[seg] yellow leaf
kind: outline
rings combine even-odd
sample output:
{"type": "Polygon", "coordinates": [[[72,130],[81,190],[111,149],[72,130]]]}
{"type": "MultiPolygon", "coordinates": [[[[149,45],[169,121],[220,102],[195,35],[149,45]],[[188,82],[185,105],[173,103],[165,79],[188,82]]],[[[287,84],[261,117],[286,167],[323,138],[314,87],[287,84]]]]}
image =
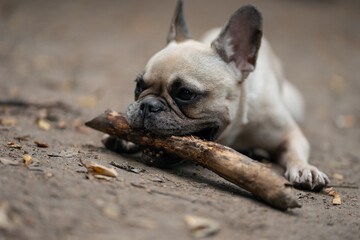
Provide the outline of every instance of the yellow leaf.
{"type": "Polygon", "coordinates": [[[338,180],[343,180],[344,179],[343,175],[336,173],[335,174],[334,172],[333,177],[338,180]]]}
{"type": "Polygon", "coordinates": [[[9,126],[15,126],[17,124],[17,120],[13,118],[1,118],[0,121],[0,125],[9,126]]]}
{"type": "Polygon", "coordinates": [[[112,177],[117,177],[117,173],[115,169],[106,167],[99,164],[95,164],[94,163],[90,164],[83,164],[84,167],[86,167],[89,173],[94,175],[98,175],[98,174],[107,176],[112,177]]]}
{"type": "Polygon", "coordinates": [[[50,178],[54,176],[54,174],[52,173],[47,173],[46,172],[45,177],[50,178]]]}
{"type": "Polygon", "coordinates": [[[39,128],[43,130],[50,130],[52,126],[51,127],[51,123],[48,120],[44,119],[40,119],[42,118],[38,119],[37,123],[39,128]]]}
{"type": "Polygon", "coordinates": [[[220,229],[220,224],[216,221],[212,219],[206,218],[190,215],[186,215],[184,218],[185,222],[195,238],[201,238],[213,235],[217,233],[220,229]]]}
{"type": "Polygon", "coordinates": [[[7,144],[10,148],[21,149],[22,149],[22,146],[19,145],[13,142],[8,142],[7,144]]]}
{"type": "Polygon", "coordinates": [[[342,202],[339,194],[335,192],[336,193],[332,196],[334,196],[332,203],[334,205],[338,205],[342,204],[342,202]]]}
{"type": "Polygon", "coordinates": [[[25,166],[28,167],[28,165],[32,163],[33,161],[31,156],[29,155],[24,155],[23,158],[25,166]]]}
{"type": "Polygon", "coordinates": [[[333,196],[334,197],[332,203],[334,205],[338,205],[342,204],[341,198],[339,194],[332,188],[334,187],[329,187],[331,188],[325,188],[324,190],[329,196],[333,196]]]}

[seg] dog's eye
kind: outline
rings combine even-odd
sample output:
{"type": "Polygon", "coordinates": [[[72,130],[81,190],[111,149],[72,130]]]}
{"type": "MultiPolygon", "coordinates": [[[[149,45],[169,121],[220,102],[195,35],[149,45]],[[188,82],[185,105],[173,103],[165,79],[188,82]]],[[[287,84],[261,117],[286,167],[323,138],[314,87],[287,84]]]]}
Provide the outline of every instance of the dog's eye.
{"type": "Polygon", "coordinates": [[[139,96],[146,88],[144,82],[144,78],[143,80],[144,73],[142,73],[138,75],[135,81],[136,82],[135,95],[135,100],[137,100],[139,96]]]}
{"type": "Polygon", "coordinates": [[[138,97],[144,89],[143,89],[142,85],[141,87],[139,83],[136,84],[135,92],[135,96],[138,97]]]}
{"type": "Polygon", "coordinates": [[[190,90],[185,88],[181,88],[176,97],[179,99],[183,101],[189,101],[193,99],[197,96],[197,94],[190,90]]]}

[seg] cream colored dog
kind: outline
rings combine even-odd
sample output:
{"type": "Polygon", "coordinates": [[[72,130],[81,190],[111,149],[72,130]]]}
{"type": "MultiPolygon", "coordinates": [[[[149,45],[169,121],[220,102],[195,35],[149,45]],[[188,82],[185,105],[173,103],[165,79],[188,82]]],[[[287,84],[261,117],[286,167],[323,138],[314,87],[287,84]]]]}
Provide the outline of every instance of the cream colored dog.
{"type": "MultiPolygon", "coordinates": [[[[214,140],[240,151],[259,148],[268,151],[286,170],[285,177],[294,185],[301,188],[316,189],[326,186],[329,180],[325,174],[308,163],[310,146],[297,124],[303,117],[303,101],[299,92],[287,81],[282,72],[281,64],[262,35],[262,18],[260,12],[252,6],[245,6],[236,11],[223,29],[210,30],[202,43],[191,39],[183,16],[182,1],[179,1],[171,26],[167,41],[167,46],[152,57],[136,81],[135,100],[127,109],[127,120],[133,128],[144,128],[154,133],[164,135],[194,135],[207,140],[214,140]]],[[[138,149],[134,144],[109,137],[104,142],[108,148],[122,152],[131,152],[138,149]]],[[[144,150],[144,159],[151,163],[162,162],[174,163],[168,156],[149,150],[144,150]]]]}

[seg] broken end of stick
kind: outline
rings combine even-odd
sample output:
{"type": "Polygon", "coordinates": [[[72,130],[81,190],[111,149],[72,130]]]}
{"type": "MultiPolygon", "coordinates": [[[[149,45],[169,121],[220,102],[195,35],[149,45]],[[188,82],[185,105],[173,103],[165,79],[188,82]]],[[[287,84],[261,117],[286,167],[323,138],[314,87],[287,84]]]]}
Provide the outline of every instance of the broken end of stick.
{"type": "Polygon", "coordinates": [[[98,130],[99,130],[97,126],[99,122],[98,123],[97,118],[95,118],[91,120],[84,123],[84,125],[90,128],[92,128],[98,130]]]}
{"type": "Polygon", "coordinates": [[[284,189],[281,190],[274,194],[273,198],[269,197],[269,203],[277,208],[285,211],[285,210],[293,208],[300,208],[302,207],[300,203],[298,201],[296,197],[296,195],[293,188],[291,184],[284,184],[284,189]]]}
{"type": "Polygon", "coordinates": [[[296,201],[298,200],[294,200],[294,202],[292,202],[292,206],[291,204],[289,208],[300,208],[303,206],[296,201]]]}
{"type": "Polygon", "coordinates": [[[84,123],[84,125],[88,127],[92,128],[93,124],[93,121],[92,123],[93,120],[91,120],[84,123]]]}
{"type": "Polygon", "coordinates": [[[110,122],[111,119],[116,118],[124,118],[125,120],[125,114],[121,113],[111,110],[107,110],[102,114],[89,121],[85,122],[85,126],[104,132],[106,132],[106,131],[108,128],[113,126],[113,123],[110,122]]]}
{"type": "Polygon", "coordinates": [[[287,186],[285,186],[285,192],[289,192],[290,193],[286,195],[286,198],[284,195],[284,200],[287,202],[288,208],[301,208],[302,206],[298,201],[295,194],[293,190],[293,187],[287,186]]]}
{"type": "Polygon", "coordinates": [[[104,132],[105,129],[109,126],[109,122],[108,121],[104,121],[105,118],[103,116],[105,115],[103,114],[85,123],[84,125],[88,127],[99,131],[104,132]]]}

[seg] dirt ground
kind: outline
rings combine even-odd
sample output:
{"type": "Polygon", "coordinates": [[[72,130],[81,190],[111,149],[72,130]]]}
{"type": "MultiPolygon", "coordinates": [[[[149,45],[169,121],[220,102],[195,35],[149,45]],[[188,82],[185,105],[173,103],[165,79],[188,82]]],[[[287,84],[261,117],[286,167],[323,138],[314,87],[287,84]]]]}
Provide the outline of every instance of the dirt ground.
{"type": "Polygon", "coordinates": [[[287,77],[301,90],[307,101],[307,117],[302,127],[312,146],[311,162],[327,173],[343,201],[342,205],[332,206],[332,197],[325,194],[296,190],[302,208],[281,212],[257,200],[251,195],[207,170],[189,163],[176,169],[164,170],[148,167],[141,162],[139,156],[122,156],[106,150],[100,143],[101,133],[82,127],[83,122],[108,109],[123,111],[133,99],[134,79],[151,56],[165,45],[165,41],[176,0],[99,1],[92,0],[36,1],[0,0],[0,120],[0,240],[19,239],[193,239],[192,233],[183,220],[186,214],[209,218],[220,222],[220,231],[209,238],[221,239],[360,239],[359,189],[360,173],[360,96],[359,66],[360,58],[360,1],[325,0],[307,1],[283,0],[269,1],[209,0],[185,1],[185,12],[191,33],[197,39],[208,28],[222,25],[237,8],[248,3],[256,5],[263,13],[265,34],[282,60],[287,77]],[[109,182],[96,179],[87,179],[85,168],[81,166],[80,160],[110,166],[110,161],[131,166],[143,172],[136,173],[117,168],[118,178],[109,182]],[[25,154],[31,155],[35,161],[26,168],[22,159],[25,154]],[[39,148],[34,141],[48,144],[48,148],[39,148]],[[12,99],[20,99],[25,102],[3,103],[12,99]],[[50,122],[51,128],[46,130],[50,122]]]}

